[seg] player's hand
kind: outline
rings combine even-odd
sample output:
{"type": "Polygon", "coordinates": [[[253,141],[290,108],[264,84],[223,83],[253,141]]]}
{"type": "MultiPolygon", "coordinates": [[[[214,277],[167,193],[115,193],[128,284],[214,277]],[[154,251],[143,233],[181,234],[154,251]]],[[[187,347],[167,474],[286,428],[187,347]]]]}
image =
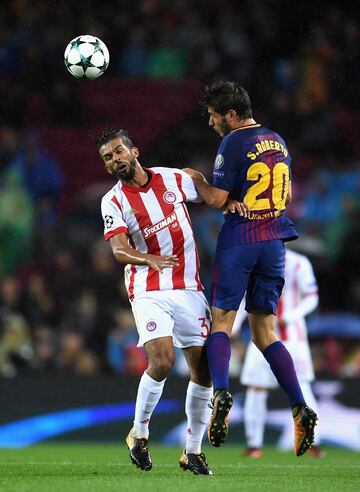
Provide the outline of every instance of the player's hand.
{"type": "Polygon", "coordinates": [[[161,273],[162,273],[163,269],[166,268],[172,268],[179,265],[178,256],[176,255],[169,256],[147,255],[146,262],[147,265],[157,271],[161,273]]]}
{"type": "Polygon", "coordinates": [[[224,215],[228,215],[232,214],[237,213],[241,216],[246,218],[250,217],[250,210],[249,206],[241,202],[235,200],[229,199],[226,204],[226,206],[223,212],[224,215]]]}
{"type": "Polygon", "coordinates": [[[205,179],[202,173],[201,172],[191,168],[183,168],[182,170],[188,174],[193,180],[198,179],[205,179]]]}

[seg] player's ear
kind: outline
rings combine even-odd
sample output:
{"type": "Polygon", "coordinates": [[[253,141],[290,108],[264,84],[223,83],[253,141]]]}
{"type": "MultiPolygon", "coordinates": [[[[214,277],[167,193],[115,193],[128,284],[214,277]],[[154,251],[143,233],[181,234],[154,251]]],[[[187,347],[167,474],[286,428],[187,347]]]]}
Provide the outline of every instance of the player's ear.
{"type": "Polygon", "coordinates": [[[229,117],[232,119],[237,119],[237,114],[235,110],[231,109],[228,112],[229,117]]]}
{"type": "Polygon", "coordinates": [[[135,158],[139,157],[140,153],[138,148],[136,147],[134,147],[131,149],[134,156],[135,157],[137,157],[135,158]]]}

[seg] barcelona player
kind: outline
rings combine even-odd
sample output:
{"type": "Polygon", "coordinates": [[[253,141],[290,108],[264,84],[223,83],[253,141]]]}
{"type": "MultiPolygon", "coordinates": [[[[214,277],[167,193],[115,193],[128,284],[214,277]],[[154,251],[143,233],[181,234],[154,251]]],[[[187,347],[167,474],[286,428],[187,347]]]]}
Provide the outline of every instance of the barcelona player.
{"type": "Polygon", "coordinates": [[[201,101],[209,116],[209,124],[222,138],[215,160],[213,172],[213,185],[209,184],[201,173],[189,168],[185,170],[191,176],[200,195],[208,205],[218,208],[225,207],[225,222],[219,234],[214,267],[211,304],[213,323],[207,346],[208,360],[214,388],[213,410],[208,429],[209,442],[216,447],[221,446],[228,436],[228,415],[232,405],[232,397],[228,390],[228,375],[230,356],[230,334],[240,303],[246,292],[246,304],[253,340],[269,364],[280,386],[288,396],[294,417],[295,435],[294,451],[297,456],[303,455],[312,444],[317,416],[306,404],[299,384],[292,357],[277,336],[275,327],[277,306],[284,282],[285,248],[284,242],[293,240],[298,237],[295,227],[285,213],[286,206],[291,200],[291,158],[285,142],[280,135],[253,120],[250,98],[246,90],[235,82],[221,80],[205,88],[201,101]]]}
{"type": "MultiPolygon", "coordinates": [[[[292,356],[303,395],[314,410],[318,413],[318,405],[312,388],[312,384],[315,378],[307,332],[306,316],[316,309],[319,301],[317,283],[310,260],[304,255],[290,249],[286,247],[285,264],[285,281],[281,296],[279,300],[277,312],[277,331],[280,339],[284,344],[292,356]]],[[[247,387],[244,404],[244,424],[247,447],[245,455],[252,458],[258,458],[262,456],[262,451],[267,411],[267,399],[269,391],[277,387],[277,382],[268,364],[253,342],[249,342],[242,368],[240,382],[247,387]]],[[[244,303],[242,302],[231,331],[233,335],[241,329],[242,322],[247,318],[247,314],[243,307],[244,303]]],[[[320,446],[319,430],[315,435],[314,444],[309,450],[309,454],[313,457],[323,457],[324,453],[320,446]]],[[[279,443],[283,448],[287,446],[287,439],[283,435],[279,443]]]]}

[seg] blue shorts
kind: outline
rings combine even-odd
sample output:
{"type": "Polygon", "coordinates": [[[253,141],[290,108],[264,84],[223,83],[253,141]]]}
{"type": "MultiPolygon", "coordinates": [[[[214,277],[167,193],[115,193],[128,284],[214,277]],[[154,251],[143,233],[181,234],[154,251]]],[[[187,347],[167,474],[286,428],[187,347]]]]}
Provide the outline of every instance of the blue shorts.
{"type": "Polygon", "coordinates": [[[218,249],[216,253],[211,294],[211,305],[224,310],[237,310],[246,291],[246,311],[251,312],[257,310],[276,314],[278,302],[284,284],[285,250],[284,242],[280,239],[251,244],[237,245],[233,247],[224,249],[218,249]]]}

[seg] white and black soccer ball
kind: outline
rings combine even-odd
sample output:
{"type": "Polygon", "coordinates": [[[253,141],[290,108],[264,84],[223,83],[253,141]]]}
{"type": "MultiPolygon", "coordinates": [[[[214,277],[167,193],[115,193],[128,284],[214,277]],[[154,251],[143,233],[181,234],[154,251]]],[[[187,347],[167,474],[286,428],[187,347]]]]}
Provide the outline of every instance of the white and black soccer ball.
{"type": "Polygon", "coordinates": [[[95,79],[102,75],[106,70],[109,64],[109,52],[104,42],[97,37],[90,35],[80,35],[73,39],[67,46],[64,53],[64,59],[65,65],[69,72],[75,77],[79,79],[95,79]]]}

